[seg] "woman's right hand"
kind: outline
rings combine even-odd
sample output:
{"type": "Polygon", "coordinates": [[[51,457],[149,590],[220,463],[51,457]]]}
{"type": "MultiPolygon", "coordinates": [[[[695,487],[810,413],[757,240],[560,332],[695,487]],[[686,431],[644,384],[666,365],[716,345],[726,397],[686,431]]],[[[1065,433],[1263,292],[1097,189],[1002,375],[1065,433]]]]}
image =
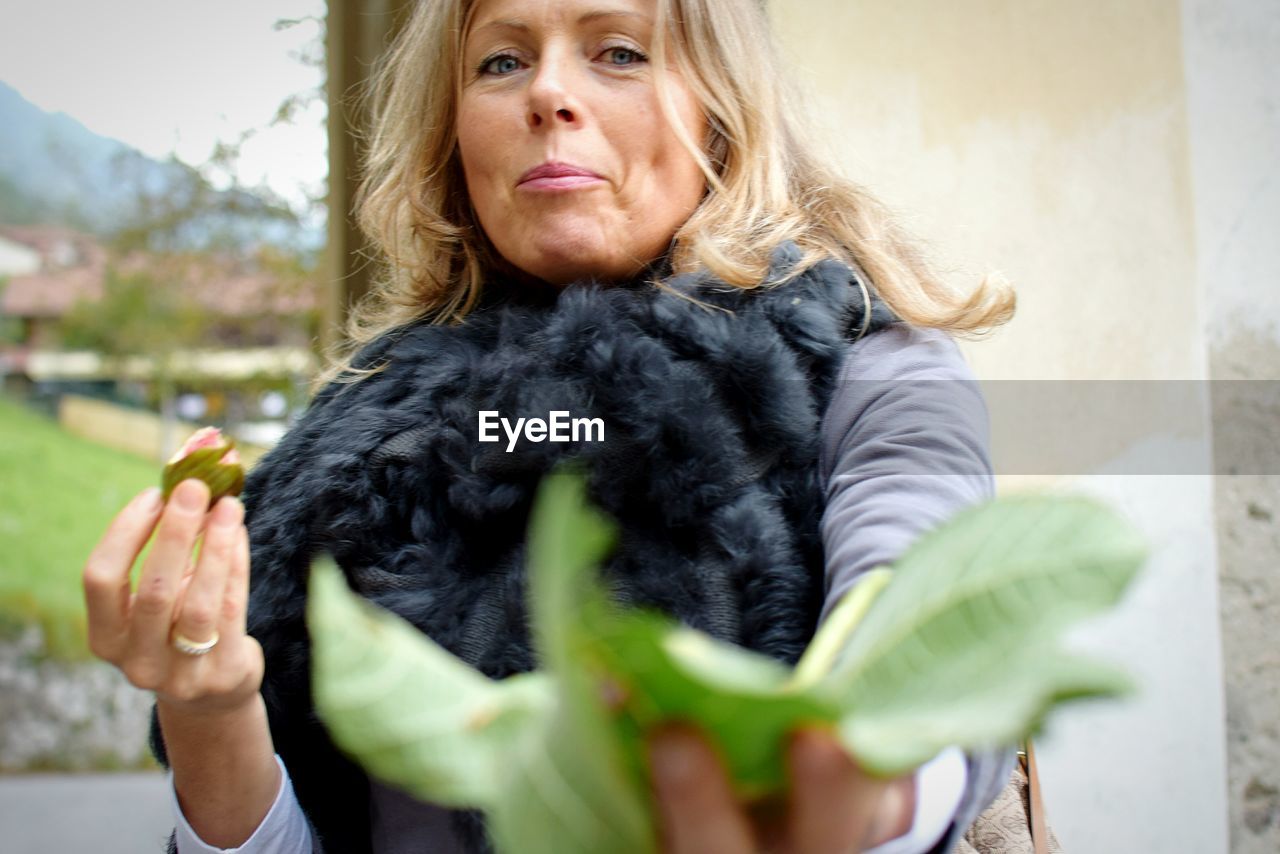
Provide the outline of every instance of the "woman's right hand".
{"type": "Polygon", "coordinates": [[[158,704],[189,715],[236,711],[257,698],[264,671],[263,652],[258,642],[246,633],[249,568],[249,543],[240,501],[224,496],[206,515],[210,494],[204,482],[190,478],[177,485],[166,504],[154,488],[139,495],[118,513],[89,557],[83,571],[90,651],[118,667],[135,687],[155,692],[158,704]],[[217,644],[205,655],[186,654],[174,646],[175,632],[198,643],[217,637],[217,644]],[[144,563],[135,593],[130,590],[130,571],[154,530],[157,537],[144,563]],[[202,529],[204,534],[198,562],[192,552],[202,529]]]}

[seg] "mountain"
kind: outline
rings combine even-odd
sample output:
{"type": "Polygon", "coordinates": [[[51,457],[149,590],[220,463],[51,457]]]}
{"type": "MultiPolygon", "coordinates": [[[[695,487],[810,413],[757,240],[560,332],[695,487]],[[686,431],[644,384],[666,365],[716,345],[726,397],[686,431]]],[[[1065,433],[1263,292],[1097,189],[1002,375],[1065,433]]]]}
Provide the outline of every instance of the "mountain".
{"type": "Polygon", "coordinates": [[[110,173],[109,164],[119,158],[128,158],[130,150],[121,143],[94,134],[66,114],[49,114],[31,104],[12,88],[0,82],[0,127],[5,128],[0,140],[0,217],[8,221],[20,219],[30,222],[52,217],[93,231],[110,222],[112,209],[119,206],[118,192],[102,185],[101,177],[110,173]]]}
{"type": "Polygon", "coordinates": [[[0,80],[0,223],[20,224],[47,223],[67,225],[109,238],[119,238],[123,231],[138,239],[188,247],[266,243],[307,248],[318,247],[324,236],[302,226],[284,206],[245,190],[215,190],[195,169],[175,159],[158,162],[119,141],[98,135],[65,113],[47,113],[26,100],[15,90],[0,80]]]}

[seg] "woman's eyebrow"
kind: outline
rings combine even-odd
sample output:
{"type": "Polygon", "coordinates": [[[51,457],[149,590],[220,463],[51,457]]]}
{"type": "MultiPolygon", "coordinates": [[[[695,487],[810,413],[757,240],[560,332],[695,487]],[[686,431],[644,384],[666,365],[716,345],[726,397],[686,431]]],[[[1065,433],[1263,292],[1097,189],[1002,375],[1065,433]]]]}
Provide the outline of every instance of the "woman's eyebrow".
{"type": "Polygon", "coordinates": [[[578,24],[585,23],[604,18],[613,17],[623,17],[634,18],[646,22],[652,22],[652,17],[646,14],[629,10],[622,10],[598,10],[586,13],[579,17],[578,24]]]}
{"type": "Polygon", "coordinates": [[[503,19],[488,22],[482,25],[473,28],[472,33],[478,33],[492,29],[513,29],[523,31],[527,31],[530,29],[528,25],[520,20],[512,19],[503,19]]]}
{"type": "MultiPolygon", "coordinates": [[[[600,19],[614,17],[622,17],[635,18],[647,23],[653,22],[651,16],[638,12],[627,10],[594,10],[583,14],[577,20],[576,24],[590,23],[600,19]]],[[[490,29],[512,29],[526,32],[531,29],[528,23],[521,19],[500,19],[487,22],[475,28],[472,32],[479,32],[490,29]]]]}

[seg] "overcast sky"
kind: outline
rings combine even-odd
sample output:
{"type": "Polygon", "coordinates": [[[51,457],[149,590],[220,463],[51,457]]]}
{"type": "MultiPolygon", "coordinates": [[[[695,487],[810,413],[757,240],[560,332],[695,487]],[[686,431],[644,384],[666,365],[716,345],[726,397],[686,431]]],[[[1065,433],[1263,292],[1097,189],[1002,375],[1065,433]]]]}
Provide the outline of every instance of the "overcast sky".
{"type": "MultiPolygon", "coordinates": [[[[219,139],[234,141],[244,129],[266,126],[285,97],[322,85],[323,73],[292,56],[320,35],[320,27],[314,20],[277,32],[272,26],[277,19],[323,16],[324,0],[220,0],[216,3],[181,0],[30,0],[6,4],[0,12],[0,78],[42,109],[67,113],[96,133],[118,139],[154,157],[172,154],[191,164],[205,162],[219,139]]],[[[292,128],[281,128],[259,136],[244,148],[239,177],[251,186],[263,181],[293,201],[300,198],[299,187],[322,182],[326,169],[323,106],[317,105],[292,128]]]]}

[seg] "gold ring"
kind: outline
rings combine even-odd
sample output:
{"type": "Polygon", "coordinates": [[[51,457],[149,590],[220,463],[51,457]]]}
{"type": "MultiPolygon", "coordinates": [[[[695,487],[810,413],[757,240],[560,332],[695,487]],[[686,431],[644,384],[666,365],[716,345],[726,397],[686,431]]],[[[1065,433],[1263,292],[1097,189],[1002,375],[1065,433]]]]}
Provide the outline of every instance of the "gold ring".
{"type": "Polygon", "coordinates": [[[219,635],[216,630],[209,640],[201,642],[194,641],[186,637],[175,629],[173,635],[172,644],[178,651],[188,655],[200,656],[207,654],[215,647],[219,640],[219,635]]]}

